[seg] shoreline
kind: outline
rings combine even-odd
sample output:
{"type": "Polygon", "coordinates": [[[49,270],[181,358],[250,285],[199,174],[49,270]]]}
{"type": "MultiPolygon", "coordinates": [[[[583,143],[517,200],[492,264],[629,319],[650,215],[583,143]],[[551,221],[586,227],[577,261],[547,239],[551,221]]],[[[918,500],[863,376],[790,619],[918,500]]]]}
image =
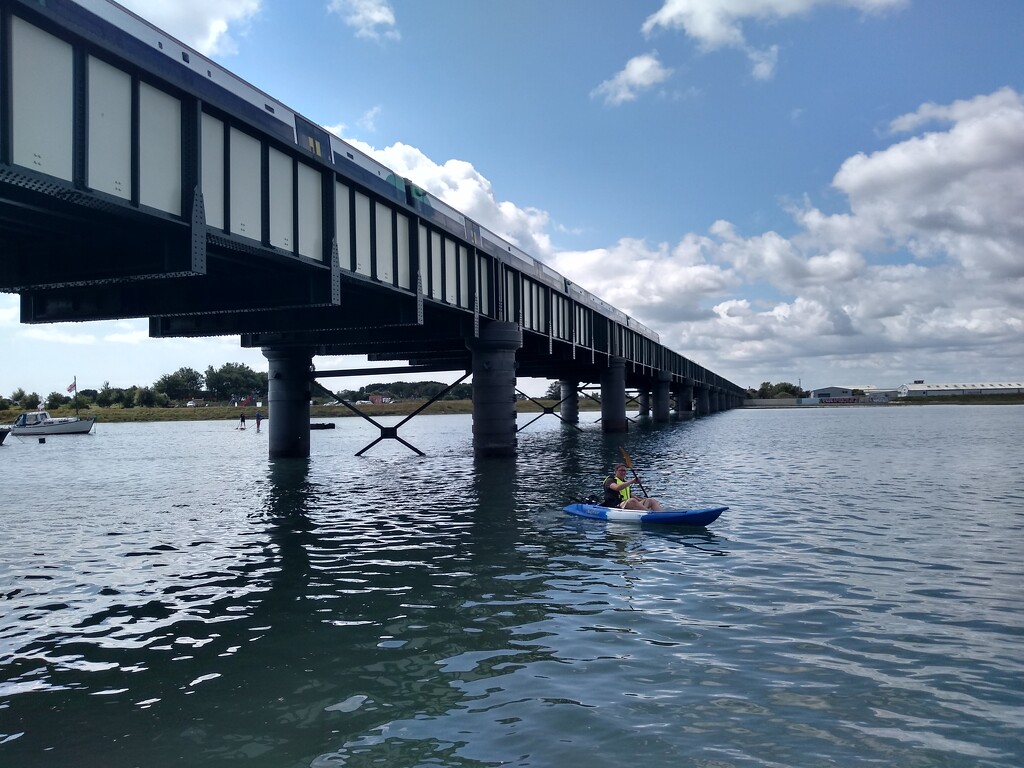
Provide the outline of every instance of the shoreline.
{"type": "MultiPolygon", "coordinates": [[[[79,413],[84,417],[95,417],[98,423],[152,422],[169,421],[237,421],[243,412],[248,420],[253,420],[257,409],[253,406],[241,407],[226,405],[216,405],[194,408],[182,407],[84,408],[79,413]]],[[[768,409],[902,407],[917,405],[991,405],[1024,404],[1024,395],[987,395],[983,396],[964,396],[913,398],[883,403],[797,405],[788,401],[778,405],[764,404],[741,406],[741,409],[758,410],[768,409]]],[[[360,411],[371,417],[408,415],[424,405],[422,400],[410,400],[396,403],[358,406],[360,411]]],[[[442,400],[431,404],[421,413],[437,415],[472,414],[472,400],[442,400]]],[[[343,406],[327,405],[310,406],[310,419],[357,417],[355,413],[343,406]]],[[[541,405],[529,400],[516,401],[518,413],[540,413],[543,406],[549,408],[557,406],[556,400],[537,399],[541,405]]],[[[0,410],[0,426],[9,425],[22,413],[22,409],[0,410]]],[[[580,412],[595,412],[600,410],[600,404],[588,398],[582,398],[579,403],[580,412]]],[[[75,416],[73,407],[62,407],[48,412],[55,417],[75,416]]],[[[269,409],[264,405],[259,408],[267,419],[269,409]]]]}
{"type": "MultiPolygon", "coordinates": [[[[269,409],[265,403],[258,408],[254,406],[213,405],[201,407],[156,407],[102,408],[95,406],[80,409],[79,415],[85,418],[96,418],[97,423],[158,422],[169,421],[238,421],[241,414],[245,414],[247,421],[254,421],[256,411],[260,409],[265,420],[269,418],[269,409]]],[[[408,415],[423,406],[424,400],[410,400],[387,404],[357,406],[361,412],[371,417],[408,415]]],[[[438,415],[472,414],[472,400],[442,400],[429,405],[421,413],[438,415]]],[[[357,414],[344,406],[326,405],[315,405],[310,407],[310,419],[357,417],[357,414]]],[[[0,425],[10,425],[25,410],[19,409],[0,410],[0,425]]],[[[541,407],[529,400],[516,402],[518,413],[541,413],[541,407]]],[[[54,417],[76,416],[74,407],[63,407],[47,411],[54,417]]],[[[591,400],[580,400],[579,411],[598,411],[600,405],[591,400]]],[[[556,406],[557,401],[547,400],[537,400],[548,407],[556,406]]]]}

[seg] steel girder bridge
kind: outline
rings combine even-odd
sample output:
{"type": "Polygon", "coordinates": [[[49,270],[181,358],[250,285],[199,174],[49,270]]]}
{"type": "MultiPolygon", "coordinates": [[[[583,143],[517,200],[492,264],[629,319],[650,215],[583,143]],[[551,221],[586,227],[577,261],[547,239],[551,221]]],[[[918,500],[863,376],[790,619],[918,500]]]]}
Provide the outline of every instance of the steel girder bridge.
{"type": "Polygon", "coordinates": [[[561,380],[570,419],[577,390],[591,382],[601,385],[602,424],[609,432],[625,429],[626,390],[635,390],[657,420],[668,420],[670,405],[700,415],[739,406],[744,390],[662,344],[656,333],[281,103],[110,0],[0,0],[0,290],[19,294],[22,323],[47,323],[148,317],[151,337],[240,336],[242,346],[261,348],[270,362],[271,456],[309,455],[309,388],[317,376],[363,373],[458,371],[474,375],[474,449],[485,455],[515,452],[515,379],[517,375],[561,380]],[[365,355],[381,367],[316,373],[311,362],[318,355],[365,355]]]}

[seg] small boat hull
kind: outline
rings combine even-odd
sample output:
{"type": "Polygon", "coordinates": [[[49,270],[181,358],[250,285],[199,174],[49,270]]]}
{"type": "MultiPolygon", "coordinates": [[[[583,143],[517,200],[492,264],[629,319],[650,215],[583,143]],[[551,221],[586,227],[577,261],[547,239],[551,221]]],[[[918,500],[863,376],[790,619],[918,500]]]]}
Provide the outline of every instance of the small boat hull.
{"type": "Polygon", "coordinates": [[[50,417],[48,413],[42,411],[22,414],[14,424],[10,426],[10,433],[20,437],[45,436],[67,434],[86,434],[91,431],[95,423],[95,418],[63,417],[50,417]]]}
{"type": "Polygon", "coordinates": [[[3,427],[5,428],[0,428],[0,445],[2,445],[7,436],[10,432],[9,428],[3,427]]]}
{"type": "Polygon", "coordinates": [[[562,508],[566,513],[584,518],[614,522],[641,524],[653,523],[671,525],[706,526],[714,522],[729,507],[723,506],[689,509],[666,510],[658,512],[650,512],[642,510],[627,510],[580,503],[573,503],[562,508]]]}

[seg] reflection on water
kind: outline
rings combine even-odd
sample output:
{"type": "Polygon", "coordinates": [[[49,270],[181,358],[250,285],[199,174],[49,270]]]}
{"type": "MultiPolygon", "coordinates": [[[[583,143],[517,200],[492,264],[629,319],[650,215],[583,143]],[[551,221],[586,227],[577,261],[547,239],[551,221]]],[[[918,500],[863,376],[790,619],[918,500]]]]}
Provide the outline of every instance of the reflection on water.
{"type": "Polygon", "coordinates": [[[0,448],[9,475],[27,480],[7,489],[0,556],[0,762],[5,765],[161,765],[352,766],[621,764],[639,759],[654,765],[800,765],[1015,766],[1021,763],[1021,662],[1024,474],[1016,444],[1024,409],[989,407],[798,413],[734,412],[658,428],[640,422],[627,436],[537,424],[521,434],[518,461],[472,458],[468,417],[422,417],[402,428],[427,457],[376,447],[373,456],[353,457],[367,436],[352,419],[314,437],[312,459],[267,461],[265,437],[216,425],[110,425],[91,440],[0,448]],[[616,526],[565,516],[558,509],[570,496],[595,490],[621,453],[626,446],[651,493],[679,503],[723,502],[732,508],[710,529],[616,526]],[[44,479],[68,497],[60,503],[24,491],[44,479]]]}

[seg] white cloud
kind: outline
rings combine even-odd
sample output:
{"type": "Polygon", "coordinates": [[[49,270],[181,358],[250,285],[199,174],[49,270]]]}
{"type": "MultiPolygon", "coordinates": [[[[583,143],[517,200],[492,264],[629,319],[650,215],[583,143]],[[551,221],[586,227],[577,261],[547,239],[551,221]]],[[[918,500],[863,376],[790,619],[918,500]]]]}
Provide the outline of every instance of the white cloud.
{"type": "Polygon", "coordinates": [[[615,306],[644,319],[645,323],[692,321],[708,315],[707,300],[721,296],[727,290],[738,287],[740,283],[734,271],[708,262],[704,249],[709,240],[688,234],[674,249],[663,243],[652,248],[643,240],[623,238],[611,247],[586,251],[564,251],[552,255],[548,260],[555,269],[615,306]]]}
{"type": "Polygon", "coordinates": [[[119,321],[113,324],[113,330],[103,336],[103,342],[133,345],[137,345],[149,340],[148,325],[143,321],[119,321]]]}
{"type": "Polygon", "coordinates": [[[400,33],[396,26],[396,17],[388,0],[329,0],[327,7],[328,11],[340,15],[345,24],[355,29],[358,37],[379,40],[383,39],[392,40],[400,40],[400,33]]]}
{"type": "MultiPolygon", "coordinates": [[[[344,137],[349,130],[349,126],[343,122],[331,125],[322,125],[323,128],[338,137],[344,137]]],[[[351,143],[353,143],[351,139],[347,140],[351,143]]]]}
{"type": "Polygon", "coordinates": [[[383,108],[379,105],[376,105],[368,110],[360,119],[358,123],[361,128],[369,132],[376,132],[376,120],[383,108]]]}
{"type": "Polygon", "coordinates": [[[890,385],[951,370],[982,379],[1019,378],[1024,357],[1024,97],[1010,88],[947,105],[930,104],[892,121],[893,129],[905,132],[940,123],[943,129],[904,136],[882,151],[850,157],[836,172],[832,186],[848,200],[848,210],[827,214],[806,199],[788,207],[796,230],[790,237],[773,231],[744,236],[731,221],[717,221],[704,233],[683,233],[675,244],[624,238],[607,247],[580,251],[556,251],[548,235],[554,227],[548,213],[498,199],[488,179],[466,161],[435,162],[410,145],[398,144],[379,150],[350,138],[350,142],[488,228],[549,263],[562,274],[658,331],[666,344],[742,385],[804,376],[806,386],[824,386],[841,379],[890,385]]]}
{"type": "Polygon", "coordinates": [[[948,129],[909,137],[871,155],[855,155],[842,164],[832,184],[848,198],[849,211],[828,215],[806,202],[789,210],[799,230],[790,238],[773,231],[744,237],[730,221],[715,222],[704,235],[685,234],[675,246],[624,240],[608,249],[554,255],[554,266],[570,278],[662,333],[663,342],[727,376],[729,371],[742,371],[743,384],[778,378],[785,370],[846,372],[846,377],[892,385],[948,368],[976,378],[1020,377],[1024,359],[1024,97],[1010,89],[945,106],[929,105],[892,122],[904,131],[941,120],[948,129]]]}
{"type": "Polygon", "coordinates": [[[96,344],[97,340],[94,334],[75,332],[61,326],[42,326],[35,325],[26,327],[19,332],[22,337],[35,341],[57,344],[83,346],[96,344]]]}
{"type": "Polygon", "coordinates": [[[767,80],[774,76],[779,48],[774,45],[762,50],[753,47],[747,42],[742,26],[748,21],[773,22],[805,14],[820,6],[838,6],[851,8],[866,13],[878,13],[905,6],[909,0],[665,0],[663,6],[645,20],[641,30],[648,36],[661,29],[682,30],[706,52],[724,48],[732,48],[744,51],[752,63],[752,74],[756,79],[767,80]]]}
{"type": "Polygon", "coordinates": [[[952,257],[966,270],[999,279],[1024,279],[1024,97],[1008,88],[995,93],[943,107],[929,105],[892,122],[904,130],[941,117],[952,126],[946,131],[918,135],[870,155],[858,154],[844,162],[832,184],[847,195],[854,216],[922,258],[952,257]]]}
{"type": "Polygon", "coordinates": [[[756,80],[770,80],[774,75],[778,60],[778,45],[773,45],[768,48],[763,50],[750,49],[746,52],[753,65],[752,74],[756,80]]]}
{"type": "Polygon", "coordinates": [[[15,327],[19,325],[20,321],[20,304],[18,296],[0,296],[0,327],[15,327]]]}
{"type": "Polygon", "coordinates": [[[123,5],[193,48],[208,56],[225,56],[237,53],[237,43],[232,33],[244,35],[247,24],[258,14],[261,8],[261,0],[177,0],[171,3],[164,0],[120,0],[123,5]]]}
{"type": "Polygon", "coordinates": [[[612,78],[600,84],[591,93],[591,98],[602,98],[606,104],[614,106],[636,99],[640,93],[648,90],[668,79],[672,75],[672,70],[663,66],[658,59],[656,51],[634,57],[628,61],[624,68],[612,78]]]}
{"type": "Polygon", "coordinates": [[[349,138],[348,142],[385,165],[399,175],[407,178],[480,224],[532,255],[543,258],[553,251],[548,230],[551,222],[547,213],[533,208],[522,208],[508,201],[499,201],[494,194],[491,182],[468,162],[454,159],[438,164],[416,148],[400,142],[383,149],[377,149],[361,141],[349,138]]]}

